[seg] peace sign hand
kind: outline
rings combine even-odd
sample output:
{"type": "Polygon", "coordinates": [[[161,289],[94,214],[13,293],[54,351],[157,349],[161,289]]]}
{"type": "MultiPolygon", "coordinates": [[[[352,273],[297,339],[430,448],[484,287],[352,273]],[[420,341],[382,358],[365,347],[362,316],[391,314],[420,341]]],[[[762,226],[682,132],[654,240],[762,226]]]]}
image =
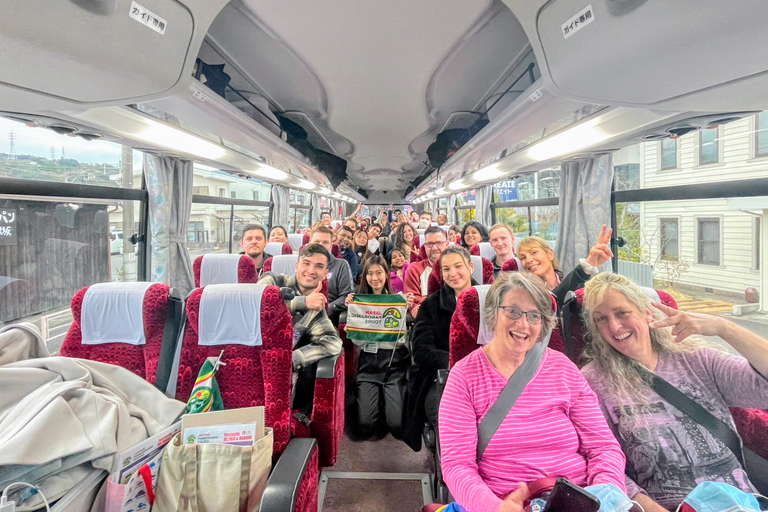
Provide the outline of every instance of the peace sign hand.
{"type": "Polygon", "coordinates": [[[672,335],[675,336],[674,341],[679,343],[691,335],[716,336],[720,336],[724,321],[721,317],[697,313],[684,312],[659,303],[653,303],[653,306],[667,315],[667,318],[657,321],[652,322],[648,325],[652,329],[658,329],[672,326],[672,335]]]}
{"type": "Polygon", "coordinates": [[[586,263],[592,266],[597,267],[610,260],[614,255],[610,248],[612,229],[603,224],[599,235],[597,243],[591,248],[588,256],[586,259],[586,263]]]}

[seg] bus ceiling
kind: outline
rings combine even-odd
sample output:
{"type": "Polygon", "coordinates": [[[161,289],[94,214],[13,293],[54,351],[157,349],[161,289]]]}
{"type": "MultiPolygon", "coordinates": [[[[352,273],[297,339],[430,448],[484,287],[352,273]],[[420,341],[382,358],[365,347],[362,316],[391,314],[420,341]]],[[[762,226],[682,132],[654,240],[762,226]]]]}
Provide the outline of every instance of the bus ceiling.
{"type": "Polygon", "coordinates": [[[0,57],[0,113],[76,136],[117,140],[141,149],[176,155],[269,181],[321,191],[340,190],[357,201],[386,189],[394,202],[412,198],[430,184],[441,186],[456,182],[465,186],[547,166],[564,158],[592,155],[654,137],[676,136],[682,131],[734,119],[768,107],[763,20],[768,14],[768,5],[758,0],[746,0],[729,6],[725,16],[721,2],[641,0],[583,3],[568,0],[484,0],[479,2],[395,0],[385,3],[286,4],[278,0],[155,0],[151,10],[131,0],[59,2],[51,10],[49,0],[27,0],[0,18],[0,45],[7,49],[0,57]],[[576,147],[561,144],[569,130],[592,128],[603,134],[576,147]],[[545,150],[547,141],[559,136],[560,153],[545,150]],[[493,172],[473,176],[498,161],[493,172]],[[540,143],[538,156],[530,154],[534,144],[540,143]],[[179,132],[171,139],[155,136],[179,132]]]}

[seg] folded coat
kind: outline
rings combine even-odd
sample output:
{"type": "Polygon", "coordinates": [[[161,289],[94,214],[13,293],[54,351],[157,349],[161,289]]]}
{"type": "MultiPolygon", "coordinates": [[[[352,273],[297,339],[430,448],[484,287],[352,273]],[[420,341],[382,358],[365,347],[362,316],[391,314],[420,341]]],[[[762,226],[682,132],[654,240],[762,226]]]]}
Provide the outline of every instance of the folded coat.
{"type": "MultiPolygon", "coordinates": [[[[49,357],[16,362],[0,367],[0,489],[17,480],[37,484],[49,502],[62,496],[86,473],[95,468],[114,473],[120,465],[116,455],[171,425],[184,410],[185,404],[167,397],[144,379],[121,367],[89,360],[61,357],[49,357]]],[[[33,496],[20,504],[17,500],[17,509],[33,509],[40,496],[33,496]]],[[[11,497],[16,500],[24,490],[19,489],[11,497]]]]}

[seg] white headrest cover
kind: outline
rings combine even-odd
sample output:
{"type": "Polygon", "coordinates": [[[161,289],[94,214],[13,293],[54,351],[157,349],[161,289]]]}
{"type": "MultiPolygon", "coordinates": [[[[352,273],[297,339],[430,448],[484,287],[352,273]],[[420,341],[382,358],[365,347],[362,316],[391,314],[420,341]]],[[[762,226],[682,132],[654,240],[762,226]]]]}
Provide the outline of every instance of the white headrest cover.
{"type": "Polygon", "coordinates": [[[344,221],[342,220],[332,220],[331,222],[331,226],[335,228],[343,224],[344,221]]]}
{"type": "Polygon", "coordinates": [[[294,252],[298,252],[303,244],[304,236],[303,234],[288,234],[288,241],[291,247],[294,252]]]}
{"type": "Polygon", "coordinates": [[[660,303],[661,301],[660,297],[658,293],[655,289],[647,287],[641,287],[642,290],[653,302],[660,303]]]}
{"type": "Polygon", "coordinates": [[[277,242],[269,242],[266,246],[264,251],[268,254],[273,256],[278,255],[283,255],[283,243],[277,242]]]}
{"type": "Polygon", "coordinates": [[[484,308],[488,292],[492,285],[479,285],[473,287],[477,291],[479,307],[479,323],[477,344],[484,345],[488,343],[493,338],[493,331],[486,326],[484,308]]]}
{"type": "Polygon", "coordinates": [[[204,287],[199,308],[198,345],[211,346],[233,344],[252,346],[258,346],[262,345],[260,318],[262,296],[266,285],[260,284],[217,284],[204,287]]]}
{"type": "Polygon", "coordinates": [[[483,266],[482,257],[480,256],[470,255],[471,263],[475,266],[472,274],[472,278],[478,283],[483,284],[483,266]]]}
{"type": "Polygon", "coordinates": [[[289,255],[277,255],[272,257],[272,261],[271,272],[281,274],[292,276],[295,275],[295,270],[298,259],[298,254],[291,254],[289,255]]]}
{"type": "Polygon", "coordinates": [[[426,229],[421,229],[417,228],[416,230],[418,235],[420,236],[424,236],[425,234],[426,229]]]}
{"type": "Polygon", "coordinates": [[[482,242],[478,244],[480,249],[480,256],[487,259],[492,259],[496,256],[495,252],[491,246],[490,242],[482,242]]]}
{"type": "Polygon", "coordinates": [[[420,276],[420,283],[421,293],[424,297],[428,296],[428,287],[429,277],[433,269],[429,264],[422,272],[420,276]]]}
{"type": "Polygon", "coordinates": [[[242,255],[234,254],[209,254],[202,257],[200,273],[200,288],[212,284],[225,284],[238,282],[238,273],[239,263],[242,255]]]}
{"type": "Polygon", "coordinates": [[[146,340],[144,331],[143,302],[147,289],[154,283],[146,282],[127,282],[125,283],[101,283],[90,286],[86,292],[82,305],[81,316],[82,341],[83,345],[96,345],[108,343],[122,343],[134,345],[146,345],[146,340]]]}

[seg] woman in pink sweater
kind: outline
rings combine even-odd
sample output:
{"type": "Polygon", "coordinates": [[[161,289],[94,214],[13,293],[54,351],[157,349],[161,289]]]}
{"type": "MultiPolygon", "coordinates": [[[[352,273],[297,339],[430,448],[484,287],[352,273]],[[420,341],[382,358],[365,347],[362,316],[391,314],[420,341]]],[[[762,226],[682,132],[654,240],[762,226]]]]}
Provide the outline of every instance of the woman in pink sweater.
{"type": "Polygon", "coordinates": [[[547,348],[535,373],[490,441],[481,457],[477,461],[478,427],[509,379],[522,364],[527,353],[537,343],[547,343],[555,318],[550,294],[538,276],[516,272],[501,274],[489,291],[484,308],[486,325],[494,333],[491,341],[456,364],[451,371],[440,404],[438,421],[444,479],[456,501],[470,512],[519,512],[527,495],[525,483],[549,476],[563,476],[578,485],[613,484],[625,491],[624,474],[625,458],[600,409],[597,398],[577,368],[565,355],[547,348]]]}

